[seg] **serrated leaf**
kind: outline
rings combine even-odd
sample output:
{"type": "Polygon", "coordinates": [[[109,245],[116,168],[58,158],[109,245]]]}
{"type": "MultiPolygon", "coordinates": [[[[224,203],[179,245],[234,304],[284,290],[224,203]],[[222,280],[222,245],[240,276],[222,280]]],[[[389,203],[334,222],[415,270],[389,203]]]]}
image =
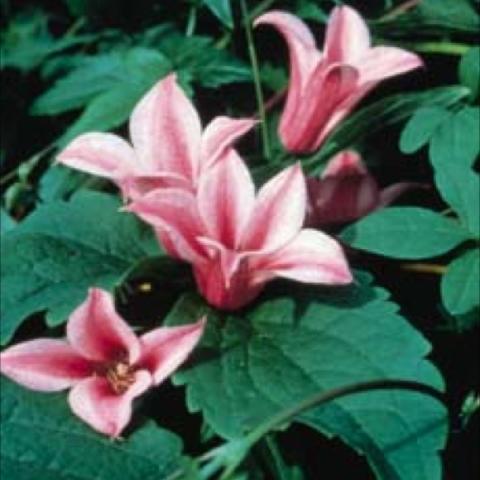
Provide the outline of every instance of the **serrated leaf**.
{"type": "MultiPolygon", "coordinates": [[[[427,383],[441,388],[442,380],[433,366],[423,358],[429,352],[429,344],[397,312],[397,306],[388,301],[386,292],[368,285],[369,281],[362,275],[354,287],[334,290],[288,285],[262,297],[253,307],[233,314],[222,314],[208,307],[195,295],[186,295],[167,318],[168,324],[180,324],[205,312],[208,317],[207,330],[197,351],[197,361],[174,377],[175,383],[186,384],[188,405],[192,411],[201,411],[205,419],[218,434],[229,439],[237,439],[280,411],[297,403],[315,393],[358,382],[381,378],[405,378],[427,383]]],[[[414,392],[394,391],[372,392],[339,399],[309,412],[298,419],[329,436],[340,436],[346,443],[367,456],[379,480],[441,480],[441,468],[437,450],[443,448],[447,430],[445,409],[437,401],[414,392]]]]}
{"type": "Polygon", "coordinates": [[[478,97],[480,90],[480,47],[476,46],[471,48],[463,55],[459,64],[459,70],[458,75],[461,83],[470,89],[471,93],[471,99],[474,100],[478,97]]]}
{"type": "Polygon", "coordinates": [[[440,193],[447,204],[451,206],[458,215],[461,222],[473,237],[480,238],[480,178],[479,174],[467,167],[461,164],[449,164],[443,165],[435,171],[435,181],[440,193]]]}
{"type": "Polygon", "coordinates": [[[1,289],[2,302],[1,307],[0,340],[2,344],[8,342],[16,330],[27,316],[42,310],[47,310],[47,322],[51,325],[57,325],[65,321],[70,312],[84,299],[88,288],[94,286],[112,289],[121,282],[123,276],[133,264],[147,256],[158,252],[155,240],[150,232],[132,216],[118,211],[120,205],[116,198],[105,194],[83,191],[68,202],[52,202],[40,207],[16,228],[2,236],[1,289]]]}
{"type": "Polygon", "coordinates": [[[468,95],[468,89],[462,86],[451,86],[447,87],[439,87],[423,92],[405,93],[393,95],[378,101],[352,114],[334,130],[318,153],[306,159],[302,162],[311,174],[319,173],[323,167],[323,162],[338,152],[355,144],[382,130],[386,127],[394,125],[406,119],[415,111],[424,106],[431,106],[446,107],[456,104],[460,100],[468,95]]]}
{"type": "Polygon", "coordinates": [[[413,153],[428,143],[430,139],[433,135],[437,127],[450,115],[449,111],[443,108],[436,106],[431,107],[425,107],[417,110],[407,123],[401,133],[399,147],[402,152],[408,154],[413,153]]]}
{"type": "Polygon", "coordinates": [[[464,166],[468,168],[472,167],[480,153],[480,107],[472,107],[468,106],[446,118],[436,130],[431,140],[429,154],[432,164],[436,169],[440,169],[445,165],[455,165],[464,166]]]}
{"type": "Polygon", "coordinates": [[[447,310],[453,315],[461,315],[469,312],[480,305],[480,251],[478,248],[469,250],[451,263],[442,278],[441,287],[442,300],[447,310]]]}
{"type": "Polygon", "coordinates": [[[448,252],[456,246],[471,238],[470,234],[456,222],[430,210],[414,207],[393,207],[382,209],[367,216],[342,231],[341,238],[352,247],[392,258],[405,259],[417,259],[433,257],[448,252]]]}
{"type": "Polygon", "coordinates": [[[203,0],[203,4],[211,10],[211,11],[223,24],[229,28],[233,28],[234,25],[232,11],[230,0],[203,0]]]}
{"type": "Polygon", "coordinates": [[[176,435],[158,427],[152,422],[148,422],[123,441],[115,442],[98,434],[73,416],[68,407],[66,394],[48,394],[29,391],[2,377],[1,382],[1,434],[0,469],[2,479],[9,480],[81,480],[115,479],[132,480],[165,480],[176,471],[184,469],[185,461],[181,456],[182,442],[176,435]]]}

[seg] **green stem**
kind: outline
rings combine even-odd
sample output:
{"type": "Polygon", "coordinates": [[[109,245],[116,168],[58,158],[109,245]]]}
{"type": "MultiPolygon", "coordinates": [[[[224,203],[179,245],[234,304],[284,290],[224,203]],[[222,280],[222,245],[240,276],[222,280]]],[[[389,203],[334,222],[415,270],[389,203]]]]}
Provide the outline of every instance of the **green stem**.
{"type": "Polygon", "coordinates": [[[414,43],[407,43],[402,45],[419,52],[439,54],[452,55],[462,55],[469,50],[471,46],[467,44],[450,42],[418,42],[414,43]]]}
{"type": "Polygon", "coordinates": [[[245,0],[240,0],[241,7],[244,26],[245,28],[249,54],[252,67],[257,104],[258,114],[261,124],[261,130],[263,145],[263,153],[266,159],[269,160],[271,154],[268,130],[266,119],[266,114],[263,95],[260,78],[258,62],[253,40],[253,36],[248,11],[245,0]]]}
{"type": "Polygon", "coordinates": [[[197,5],[193,4],[190,9],[188,17],[185,35],[189,37],[193,35],[196,27],[197,19],[197,5]]]}
{"type": "Polygon", "coordinates": [[[248,17],[250,22],[251,21],[252,21],[258,16],[266,10],[270,8],[276,0],[262,0],[264,1],[258,3],[256,7],[253,8],[248,17]]]}
{"type": "Polygon", "coordinates": [[[288,480],[286,472],[288,467],[283,459],[282,455],[274,438],[273,435],[270,434],[265,437],[264,441],[267,452],[268,462],[274,476],[280,480],[288,480]]]}
{"type": "Polygon", "coordinates": [[[64,34],[62,38],[68,38],[73,36],[80,29],[86,24],[86,19],[85,17],[81,17],[71,25],[64,34]]]}

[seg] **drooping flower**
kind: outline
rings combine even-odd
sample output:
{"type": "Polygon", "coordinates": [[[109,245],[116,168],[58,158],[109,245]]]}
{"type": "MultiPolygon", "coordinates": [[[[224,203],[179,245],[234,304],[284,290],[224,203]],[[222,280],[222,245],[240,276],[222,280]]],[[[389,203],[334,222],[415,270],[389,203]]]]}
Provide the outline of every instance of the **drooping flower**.
{"type": "Polygon", "coordinates": [[[422,184],[411,182],[401,182],[393,184],[383,189],[380,188],[375,178],[371,175],[357,152],[347,150],[339,153],[329,161],[320,178],[307,177],[308,203],[306,225],[313,227],[320,228],[330,224],[349,222],[360,218],[380,208],[385,207],[406,191],[412,188],[423,188],[422,184]]]}
{"type": "Polygon", "coordinates": [[[132,401],[151,387],[159,384],[183,363],[200,339],[205,323],[204,318],[193,324],[176,327],[161,327],[138,337],[116,312],[111,295],[103,290],[92,288],[87,298],[71,315],[67,325],[67,340],[43,338],[29,341],[12,346],[0,354],[0,372],[14,381],[30,389],[46,392],[60,391],[71,388],[68,400],[73,412],[97,431],[112,437],[118,437],[130,420],[132,412],[132,401]]]}
{"type": "Polygon", "coordinates": [[[152,192],[136,200],[127,208],[158,229],[167,232],[175,246],[179,257],[192,264],[199,290],[211,304],[224,309],[235,309],[245,305],[257,296],[268,281],[276,277],[282,277],[308,283],[327,284],[346,284],[353,280],[340,245],[332,238],[316,230],[302,229],[306,210],[306,190],[305,179],[299,165],[285,169],[264,185],[255,197],[254,185],[247,167],[235,151],[230,149],[228,157],[214,166],[208,173],[201,178],[196,196],[182,189],[165,189],[152,192]]]}
{"type": "Polygon", "coordinates": [[[255,19],[255,25],[269,24],[277,28],[284,37],[288,45],[290,57],[290,80],[286,102],[279,124],[279,135],[285,148],[290,151],[300,153],[308,153],[317,150],[332,130],[356,105],[362,98],[384,79],[401,74],[421,66],[423,62],[417,55],[395,47],[380,46],[372,47],[367,25],[358,13],[349,6],[341,6],[334,9],[328,21],[323,53],[317,49],[315,40],[307,25],[294,15],[280,11],[271,11],[255,19]]]}
{"type": "Polygon", "coordinates": [[[203,131],[198,114],[191,102],[177,83],[175,74],[171,74],[158,82],[139,102],[131,115],[129,125],[131,144],[114,134],[94,132],[81,135],[72,141],[59,155],[57,159],[60,163],[76,169],[112,180],[121,190],[124,198],[134,198],[155,188],[172,186],[194,190],[202,173],[219,161],[235,140],[247,132],[256,122],[253,118],[235,119],[224,116],[214,118],[203,131]]]}

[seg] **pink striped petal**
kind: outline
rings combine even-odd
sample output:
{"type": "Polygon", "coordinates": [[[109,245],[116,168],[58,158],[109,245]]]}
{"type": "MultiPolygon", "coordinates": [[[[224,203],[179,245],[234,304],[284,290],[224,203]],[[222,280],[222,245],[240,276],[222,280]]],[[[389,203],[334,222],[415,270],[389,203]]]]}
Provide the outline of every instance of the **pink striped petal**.
{"type": "Polygon", "coordinates": [[[294,237],[300,230],[304,220],[306,211],[306,188],[304,176],[299,163],[284,170],[268,181],[261,189],[258,195],[250,222],[246,226],[242,243],[242,250],[274,250],[284,245],[294,237]]]}
{"type": "Polygon", "coordinates": [[[216,117],[208,124],[203,133],[202,139],[201,156],[201,170],[204,171],[212,166],[221,158],[225,158],[224,153],[237,139],[249,131],[257,122],[257,120],[248,118],[236,119],[224,116],[216,117]]]}
{"type": "Polygon", "coordinates": [[[125,197],[133,200],[142,196],[154,190],[161,188],[178,188],[188,190],[192,190],[191,182],[181,176],[166,172],[154,174],[143,174],[125,177],[118,182],[124,193],[125,197]]]}
{"type": "Polygon", "coordinates": [[[368,26],[358,12],[352,8],[347,6],[335,7],[331,14],[328,22],[324,47],[324,53],[326,60],[330,63],[353,63],[361,57],[370,47],[370,36],[368,26]]]}
{"type": "Polygon", "coordinates": [[[363,162],[361,157],[357,152],[350,150],[346,150],[339,153],[330,159],[322,173],[321,178],[333,177],[337,178],[339,177],[365,175],[368,174],[368,170],[363,162]]]}
{"type": "Polygon", "coordinates": [[[252,270],[256,270],[255,277],[257,281],[263,282],[276,277],[282,277],[307,283],[339,285],[351,283],[352,277],[345,256],[339,244],[331,237],[316,230],[304,229],[286,246],[273,253],[252,259],[252,270]]]}
{"type": "Polygon", "coordinates": [[[42,391],[59,391],[70,387],[93,373],[92,363],[80,356],[66,341],[50,339],[38,339],[15,345],[3,351],[0,355],[0,369],[1,373],[18,383],[30,389],[42,391]]]}
{"type": "Polygon", "coordinates": [[[199,341],[203,333],[206,323],[205,317],[195,323],[176,327],[161,327],[145,334],[141,337],[142,349],[142,356],[138,363],[139,366],[148,370],[151,374],[155,385],[159,384],[172,374],[188,357],[199,341]]]}
{"type": "Polygon", "coordinates": [[[152,377],[146,370],[140,370],[135,373],[135,382],[122,394],[118,394],[114,392],[107,379],[103,377],[92,377],[82,381],[73,388],[69,395],[69,402],[72,412],[97,431],[113,438],[118,437],[130,421],[132,413],[132,401],[152,386],[152,377]]]}
{"type": "Polygon", "coordinates": [[[67,324],[67,336],[72,347],[84,357],[97,362],[109,362],[117,360],[128,360],[129,363],[133,363],[139,358],[140,352],[139,340],[125,321],[116,313],[112,295],[106,291],[96,288],[91,288],[88,293],[87,299],[72,313],[67,324]]]}
{"type": "Polygon", "coordinates": [[[291,124],[280,123],[279,133],[283,143],[289,151],[298,152],[310,152],[316,149],[316,139],[335,110],[356,88],[359,75],[357,69],[351,66],[336,64],[325,69],[321,66],[314,72],[305,90],[304,98],[295,115],[294,129],[291,124]]]}
{"type": "Polygon", "coordinates": [[[157,190],[137,199],[125,208],[134,213],[157,230],[166,232],[168,240],[174,247],[179,257],[191,263],[202,261],[204,253],[203,247],[197,242],[196,238],[205,234],[205,228],[200,220],[195,198],[193,194],[184,190],[170,188],[163,190],[157,190]]]}
{"type": "Polygon", "coordinates": [[[238,246],[242,232],[251,215],[255,200],[254,185],[249,172],[244,162],[234,150],[230,149],[226,156],[205,174],[201,177],[198,188],[197,198],[199,211],[205,225],[211,237],[220,242],[227,248],[234,249],[238,246]]]}
{"type": "Polygon", "coordinates": [[[139,166],[136,159],[135,153],[130,145],[125,141],[116,135],[108,133],[99,133],[94,132],[81,135],[72,141],[57,157],[58,162],[75,169],[95,175],[108,178],[115,180],[122,176],[135,171],[139,166]]]}
{"type": "Polygon", "coordinates": [[[362,87],[371,83],[376,83],[382,80],[405,73],[409,71],[423,66],[423,61],[418,55],[399,48],[393,47],[378,46],[371,49],[360,58],[357,64],[360,74],[360,83],[362,87]]]}
{"type": "Polygon", "coordinates": [[[191,180],[195,178],[198,172],[198,168],[201,132],[200,120],[196,111],[190,101],[177,83],[175,74],[170,74],[159,82],[142,98],[133,111],[130,121],[130,133],[133,145],[138,156],[147,167],[150,172],[164,171],[177,174],[191,180]]]}
{"type": "Polygon", "coordinates": [[[321,54],[317,49],[315,40],[307,25],[294,15],[280,11],[271,11],[255,19],[254,25],[269,24],[276,28],[283,36],[289,48],[290,66],[290,78],[286,104],[284,108],[280,122],[283,129],[291,128],[292,122],[295,118],[296,111],[300,104],[303,93],[311,74],[321,61],[321,54]]]}

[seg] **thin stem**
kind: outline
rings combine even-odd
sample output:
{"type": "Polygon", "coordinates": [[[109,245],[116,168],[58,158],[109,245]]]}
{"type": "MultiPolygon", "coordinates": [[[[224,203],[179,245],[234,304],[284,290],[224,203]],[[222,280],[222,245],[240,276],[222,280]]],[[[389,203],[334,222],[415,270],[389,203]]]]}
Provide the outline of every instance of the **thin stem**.
{"type": "Polygon", "coordinates": [[[270,418],[247,436],[250,445],[254,444],[266,434],[310,409],[329,402],[335,399],[355,393],[359,393],[374,390],[396,389],[411,390],[427,394],[436,398],[441,399],[441,394],[432,387],[418,382],[403,380],[391,380],[385,379],[359,383],[333,389],[326,392],[318,393],[291,407],[286,409],[270,418]]]}
{"type": "Polygon", "coordinates": [[[406,47],[414,50],[419,52],[439,54],[452,55],[458,55],[460,56],[467,52],[471,47],[470,45],[462,43],[448,42],[417,42],[413,43],[408,43],[402,44],[406,47]]]}
{"type": "Polygon", "coordinates": [[[84,26],[86,22],[86,18],[85,17],[81,17],[71,25],[66,31],[63,36],[63,38],[68,38],[73,36],[80,29],[84,26]]]}
{"type": "Polygon", "coordinates": [[[248,12],[245,0],[240,0],[240,2],[248,46],[249,55],[252,67],[255,90],[259,118],[261,123],[261,128],[263,147],[263,153],[267,160],[269,160],[271,154],[268,130],[266,119],[266,114],[262,89],[260,80],[259,67],[253,40],[253,36],[248,12]]]}
{"type": "Polygon", "coordinates": [[[197,5],[193,4],[190,8],[187,23],[185,35],[189,37],[193,35],[196,27],[197,19],[197,5]]]}
{"type": "Polygon", "coordinates": [[[399,5],[388,12],[377,20],[376,23],[383,23],[394,20],[399,16],[405,14],[409,10],[415,7],[419,4],[421,0],[407,0],[407,1],[399,5]]]}
{"type": "Polygon", "coordinates": [[[250,22],[266,10],[270,8],[270,6],[277,0],[262,0],[264,1],[258,3],[256,7],[253,8],[248,17],[250,22]]]}
{"type": "Polygon", "coordinates": [[[271,469],[276,478],[280,480],[288,480],[286,473],[287,467],[281,453],[275,440],[272,434],[270,434],[265,436],[264,441],[266,448],[271,459],[270,464],[271,469]]]}
{"type": "Polygon", "coordinates": [[[421,273],[426,273],[431,274],[442,275],[447,271],[447,267],[443,265],[423,263],[415,263],[411,264],[404,264],[400,266],[404,270],[416,272],[421,273]]]}

